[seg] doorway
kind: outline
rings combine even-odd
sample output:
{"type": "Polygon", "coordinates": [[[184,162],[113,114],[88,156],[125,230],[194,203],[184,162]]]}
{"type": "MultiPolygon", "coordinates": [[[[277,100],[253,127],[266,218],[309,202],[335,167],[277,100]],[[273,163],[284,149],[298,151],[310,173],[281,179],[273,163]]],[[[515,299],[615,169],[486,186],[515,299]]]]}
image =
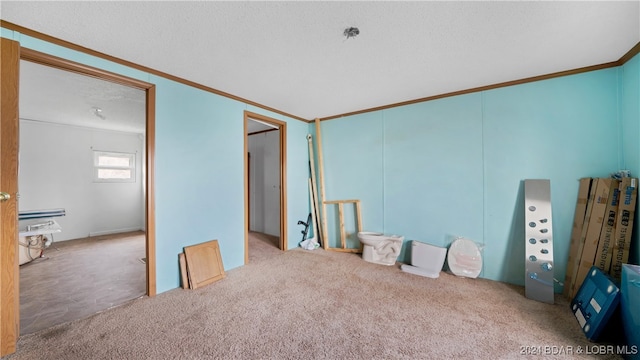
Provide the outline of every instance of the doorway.
{"type": "Polygon", "coordinates": [[[145,159],[144,145],[145,131],[145,92],[139,89],[23,60],[20,64],[20,111],[19,230],[20,295],[20,325],[22,335],[81,318],[145,295],[146,287],[143,178],[145,159]],[[59,209],[54,218],[48,214],[31,216],[34,210],[41,212],[46,209],[59,209]],[[55,230],[44,227],[29,231],[26,227],[55,222],[55,230]]]}
{"type": "Polygon", "coordinates": [[[286,123],[255,113],[244,111],[245,155],[245,264],[249,263],[250,258],[249,252],[253,250],[252,256],[253,260],[269,257],[275,248],[278,252],[286,250],[287,239],[286,208],[286,123]]]}
{"type": "MultiPolygon", "coordinates": [[[[21,48],[16,46],[19,60],[24,60],[132,87],[145,91],[145,128],[146,134],[143,147],[146,154],[146,172],[141,179],[145,187],[144,205],[145,211],[144,221],[146,233],[144,237],[146,261],[145,267],[146,277],[146,295],[154,297],[156,292],[155,267],[155,207],[154,166],[155,144],[155,85],[95,68],[28,49],[21,48]]],[[[19,332],[20,309],[19,301],[18,242],[18,231],[17,204],[13,202],[14,210],[10,216],[2,216],[3,229],[0,249],[3,255],[0,270],[3,274],[2,287],[0,294],[0,301],[3,305],[1,316],[3,325],[0,334],[0,338],[2,345],[2,355],[8,354],[14,351],[19,332]]],[[[2,127],[13,127],[16,135],[19,126],[18,93],[2,91],[3,112],[2,121],[2,127]],[[9,116],[4,115],[9,112],[9,116]]],[[[11,75],[16,79],[15,85],[19,89],[19,61],[13,61],[9,64],[3,61],[3,84],[7,73],[11,75]]],[[[2,137],[2,156],[4,160],[6,154],[18,154],[18,142],[5,142],[5,137],[2,137]]],[[[12,178],[13,182],[18,183],[17,170],[12,178]]],[[[5,42],[3,38],[3,53],[5,49],[5,42]]],[[[17,197],[17,191],[11,195],[17,197]]],[[[15,163],[17,169],[17,156],[15,163]]]]}

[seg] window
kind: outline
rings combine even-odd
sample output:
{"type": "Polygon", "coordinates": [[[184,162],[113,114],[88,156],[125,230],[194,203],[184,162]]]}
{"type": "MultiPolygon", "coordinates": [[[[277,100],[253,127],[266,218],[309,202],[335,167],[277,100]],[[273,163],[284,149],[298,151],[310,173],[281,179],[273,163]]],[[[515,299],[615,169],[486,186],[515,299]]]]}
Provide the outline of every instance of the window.
{"type": "Polygon", "coordinates": [[[124,153],[100,151],[94,151],[94,182],[135,182],[135,153],[124,153]]]}

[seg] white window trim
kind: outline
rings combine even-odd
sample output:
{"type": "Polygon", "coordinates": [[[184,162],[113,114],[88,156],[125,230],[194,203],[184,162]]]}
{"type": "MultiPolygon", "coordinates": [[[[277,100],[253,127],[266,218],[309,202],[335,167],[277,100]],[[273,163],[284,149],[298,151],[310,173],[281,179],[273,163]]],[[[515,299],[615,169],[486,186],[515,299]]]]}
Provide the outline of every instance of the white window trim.
{"type": "Polygon", "coordinates": [[[93,150],[93,182],[98,183],[129,183],[136,182],[136,154],[134,153],[121,152],[107,151],[93,150]],[[127,179],[114,179],[98,178],[98,171],[101,169],[131,169],[131,178],[127,179]],[[100,156],[105,156],[116,157],[128,158],[130,161],[130,166],[98,166],[98,160],[100,156]]]}

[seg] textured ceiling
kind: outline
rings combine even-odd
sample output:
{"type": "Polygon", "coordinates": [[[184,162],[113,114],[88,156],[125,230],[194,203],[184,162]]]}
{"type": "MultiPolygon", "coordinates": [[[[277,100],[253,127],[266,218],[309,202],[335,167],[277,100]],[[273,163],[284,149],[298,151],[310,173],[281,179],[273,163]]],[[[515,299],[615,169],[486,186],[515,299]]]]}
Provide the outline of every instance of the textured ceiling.
{"type": "Polygon", "coordinates": [[[146,95],[144,91],[110,82],[26,61],[20,61],[20,118],[28,120],[94,128],[139,133],[145,133],[145,121],[146,95]],[[96,107],[101,109],[98,117],[95,112],[96,107]]]}
{"type": "Polygon", "coordinates": [[[85,47],[205,85],[306,119],[330,116],[429,96],[615,61],[640,41],[640,6],[638,1],[614,2],[550,2],[215,2],[22,2],[2,1],[0,7],[2,19],[85,47]],[[361,35],[350,39],[343,37],[344,28],[358,26],[361,35]]]}

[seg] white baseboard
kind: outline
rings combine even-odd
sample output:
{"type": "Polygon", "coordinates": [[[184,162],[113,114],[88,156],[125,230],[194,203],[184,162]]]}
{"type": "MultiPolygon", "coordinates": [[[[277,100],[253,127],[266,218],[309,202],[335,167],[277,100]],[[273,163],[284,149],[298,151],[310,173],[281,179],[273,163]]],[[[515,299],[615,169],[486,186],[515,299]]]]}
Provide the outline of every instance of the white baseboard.
{"type": "Polygon", "coordinates": [[[140,227],[129,227],[131,228],[126,228],[110,230],[93,232],[90,232],[89,235],[91,237],[106,235],[121,233],[128,232],[139,231],[143,229],[140,227]]]}

